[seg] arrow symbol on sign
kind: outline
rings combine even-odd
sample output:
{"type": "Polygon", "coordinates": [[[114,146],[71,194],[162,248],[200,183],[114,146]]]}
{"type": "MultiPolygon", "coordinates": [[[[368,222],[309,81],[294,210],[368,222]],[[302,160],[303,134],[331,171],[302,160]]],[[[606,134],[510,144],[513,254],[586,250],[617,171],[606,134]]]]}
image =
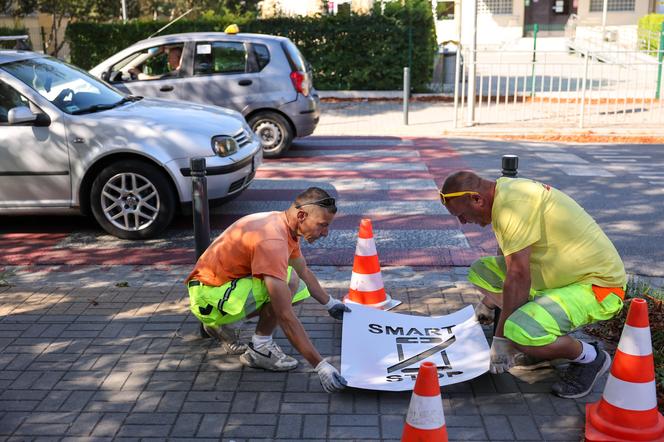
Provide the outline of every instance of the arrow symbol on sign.
{"type": "MultiPolygon", "coordinates": [[[[390,373],[397,371],[414,364],[444,350],[457,340],[454,334],[452,337],[441,343],[427,350],[387,368],[387,372],[390,373]]],[[[401,358],[403,354],[399,346],[403,343],[415,343],[409,340],[413,338],[398,338],[397,339],[398,352],[401,358]],[[400,343],[400,339],[407,340],[400,343]]],[[[429,338],[430,340],[435,338],[429,338]]]]}

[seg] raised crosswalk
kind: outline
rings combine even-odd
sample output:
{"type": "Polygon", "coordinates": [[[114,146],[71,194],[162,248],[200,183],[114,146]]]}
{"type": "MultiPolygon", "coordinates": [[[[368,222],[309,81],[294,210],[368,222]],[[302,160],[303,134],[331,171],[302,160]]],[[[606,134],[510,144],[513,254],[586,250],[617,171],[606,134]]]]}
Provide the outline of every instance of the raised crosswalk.
{"type": "MultiPolygon", "coordinates": [[[[303,242],[302,250],[311,265],[352,265],[359,223],[362,218],[372,218],[380,263],[385,266],[417,265],[426,266],[468,265],[473,259],[489,250],[495,250],[490,231],[462,225],[439,203],[438,188],[447,173],[463,166],[456,153],[441,140],[385,138],[312,137],[296,143],[284,158],[265,161],[259,168],[251,187],[237,198],[211,210],[210,217],[213,238],[234,221],[250,213],[286,210],[299,192],[311,186],[322,187],[337,199],[338,212],[328,236],[311,245],[303,242]]],[[[180,264],[193,263],[193,235],[190,218],[181,217],[161,238],[137,242],[123,241],[98,231],[72,232],[49,236],[33,250],[7,254],[4,259],[13,263],[63,263],[152,264],[157,263],[180,264]]],[[[16,250],[22,239],[16,238],[16,250]]]]}

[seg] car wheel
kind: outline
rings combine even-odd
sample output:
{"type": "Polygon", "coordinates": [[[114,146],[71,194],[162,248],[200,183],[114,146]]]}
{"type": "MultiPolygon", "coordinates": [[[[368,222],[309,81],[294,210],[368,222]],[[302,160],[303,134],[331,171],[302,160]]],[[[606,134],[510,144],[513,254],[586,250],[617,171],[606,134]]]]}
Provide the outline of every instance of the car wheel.
{"type": "Polygon", "coordinates": [[[123,239],[145,239],[155,236],[169,225],[174,215],[175,207],[175,198],[171,187],[167,179],[161,171],[152,165],[138,161],[128,161],[121,163],[115,163],[103,169],[94,181],[91,190],[91,210],[97,222],[110,234],[123,239]]]}
{"type": "Polygon", "coordinates": [[[261,112],[251,117],[249,123],[252,129],[258,136],[262,145],[264,158],[275,158],[286,152],[290,146],[293,138],[293,131],[289,123],[284,117],[277,113],[273,112],[261,112]]]}

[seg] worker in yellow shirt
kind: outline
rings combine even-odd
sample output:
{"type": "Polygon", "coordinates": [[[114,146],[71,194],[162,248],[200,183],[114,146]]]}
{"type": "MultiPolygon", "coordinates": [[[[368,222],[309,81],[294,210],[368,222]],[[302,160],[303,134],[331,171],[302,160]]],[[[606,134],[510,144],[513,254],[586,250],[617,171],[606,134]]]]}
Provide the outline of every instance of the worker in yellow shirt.
{"type": "Polygon", "coordinates": [[[484,227],[491,224],[503,256],[481,258],[472,264],[467,278],[486,296],[475,310],[479,320],[486,319],[496,306],[502,309],[491,347],[491,373],[501,373],[518,364],[523,355],[540,360],[567,359],[571,362],[559,381],[552,386],[553,393],[563,398],[580,398],[590,393],[595,382],[610,366],[610,356],[595,343],[582,342],[569,336],[570,332],[584,325],[614,317],[622,309],[626,282],[624,265],[615,247],[592,217],[570,197],[551,186],[527,179],[513,178],[500,178],[496,181],[486,180],[469,171],[460,171],[447,176],[440,192],[441,202],[462,224],[473,223],[484,227]]]}

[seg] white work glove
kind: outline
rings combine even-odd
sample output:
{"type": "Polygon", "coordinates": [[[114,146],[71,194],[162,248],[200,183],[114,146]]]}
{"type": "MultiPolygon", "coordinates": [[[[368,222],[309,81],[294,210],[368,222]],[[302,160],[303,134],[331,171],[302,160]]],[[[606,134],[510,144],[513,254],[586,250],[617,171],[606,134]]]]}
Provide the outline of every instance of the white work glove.
{"type": "Polygon", "coordinates": [[[488,325],[494,322],[495,311],[487,306],[481,301],[475,308],[475,316],[478,322],[484,325],[488,325]]]}
{"type": "Polygon", "coordinates": [[[344,312],[351,312],[351,309],[342,302],[341,301],[330,296],[329,300],[324,306],[328,311],[329,315],[335,319],[339,320],[343,320],[343,316],[344,312]]]}
{"type": "Polygon", "coordinates": [[[521,353],[512,345],[510,341],[505,338],[493,336],[493,339],[490,351],[490,372],[494,374],[502,373],[506,372],[515,365],[515,357],[521,353]]]}
{"type": "Polygon", "coordinates": [[[322,360],[315,368],[315,370],[318,374],[322,386],[325,391],[329,393],[342,390],[347,386],[347,382],[339,373],[335,367],[325,360],[322,360]]]}

